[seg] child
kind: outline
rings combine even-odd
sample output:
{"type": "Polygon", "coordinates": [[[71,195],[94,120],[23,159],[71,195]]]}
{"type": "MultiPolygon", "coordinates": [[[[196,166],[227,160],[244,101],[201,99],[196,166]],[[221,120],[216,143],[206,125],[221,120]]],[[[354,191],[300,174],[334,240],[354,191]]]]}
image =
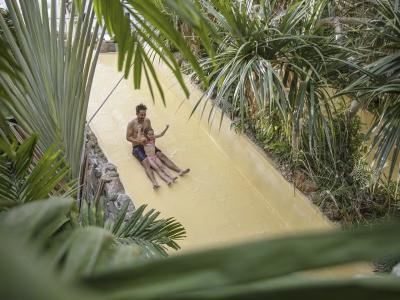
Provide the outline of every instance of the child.
{"type": "Polygon", "coordinates": [[[147,127],[144,131],[144,137],[148,140],[144,145],[144,150],[148,160],[151,166],[168,185],[171,185],[173,181],[177,180],[177,177],[172,176],[166,168],[161,161],[156,155],[155,139],[163,136],[170,126],[168,124],[165,129],[159,134],[155,136],[153,129],[147,127]]]}

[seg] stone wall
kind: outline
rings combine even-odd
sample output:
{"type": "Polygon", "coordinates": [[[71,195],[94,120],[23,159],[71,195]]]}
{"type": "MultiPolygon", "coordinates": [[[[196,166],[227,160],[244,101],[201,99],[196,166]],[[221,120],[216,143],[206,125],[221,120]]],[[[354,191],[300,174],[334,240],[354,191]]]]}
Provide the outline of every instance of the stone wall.
{"type": "Polygon", "coordinates": [[[116,166],[109,162],[100,147],[99,147],[97,139],[93,132],[89,128],[86,132],[86,156],[87,154],[85,185],[84,195],[86,199],[95,199],[95,197],[101,196],[101,198],[104,202],[105,212],[106,216],[115,219],[116,214],[127,201],[130,203],[128,207],[128,215],[131,215],[135,208],[131,199],[126,193],[119,177],[116,166]]]}

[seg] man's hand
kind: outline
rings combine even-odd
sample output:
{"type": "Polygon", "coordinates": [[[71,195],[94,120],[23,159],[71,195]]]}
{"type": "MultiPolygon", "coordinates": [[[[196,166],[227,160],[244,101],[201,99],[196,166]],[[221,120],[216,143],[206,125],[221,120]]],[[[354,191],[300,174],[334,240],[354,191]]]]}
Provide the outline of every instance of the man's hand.
{"type": "Polygon", "coordinates": [[[138,140],[140,144],[144,145],[146,143],[147,139],[144,137],[138,137],[137,140],[138,140]]]}
{"type": "Polygon", "coordinates": [[[139,124],[138,124],[136,128],[137,130],[138,135],[142,135],[144,130],[143,131],[143,126],[139,124]]]}

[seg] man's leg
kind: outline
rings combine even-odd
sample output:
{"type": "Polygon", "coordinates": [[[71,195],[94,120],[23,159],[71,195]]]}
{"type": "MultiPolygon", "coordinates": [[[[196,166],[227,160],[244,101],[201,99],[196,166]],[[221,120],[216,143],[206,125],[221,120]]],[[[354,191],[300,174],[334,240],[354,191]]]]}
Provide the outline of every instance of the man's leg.
{"type": "Polygon", "coordinates": [[[160,151],[157,151],[156,154],[159,159],[169,168],[177,172],[181,175],[188,173],[190,170],[191,169],[187,169],[183,170],[180,168],[174,163],[165,155],[160,151]]]}

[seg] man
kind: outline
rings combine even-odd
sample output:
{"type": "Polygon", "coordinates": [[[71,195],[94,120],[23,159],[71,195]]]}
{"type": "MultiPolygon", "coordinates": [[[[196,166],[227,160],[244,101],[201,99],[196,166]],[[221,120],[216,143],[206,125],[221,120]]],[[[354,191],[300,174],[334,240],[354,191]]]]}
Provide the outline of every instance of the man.
{"type": "MultiPolygon", "coordinates": [[[[136,118],[128,123],[126,137],[127,140],[132,143],[133,148],[132,153],[141,163],[144,168],[147,175],[151,181],[155,190],[160,187],[159,186],[155,178],[149,162],[146,158],[146,156],[143,145],[146,143],[146,139],[143,134],[144,130],[147,128],[152,128],[150,120],[146,116],[147,107],[143,104],[139,104],[136,108],[136,118]]],[[[159,159],[169,168],[177,172],[182,176],[190,171],[190,169],[183,170],[180,168],[162,153],[160,149],[156,148],[156,154],[159,159]]]]}

